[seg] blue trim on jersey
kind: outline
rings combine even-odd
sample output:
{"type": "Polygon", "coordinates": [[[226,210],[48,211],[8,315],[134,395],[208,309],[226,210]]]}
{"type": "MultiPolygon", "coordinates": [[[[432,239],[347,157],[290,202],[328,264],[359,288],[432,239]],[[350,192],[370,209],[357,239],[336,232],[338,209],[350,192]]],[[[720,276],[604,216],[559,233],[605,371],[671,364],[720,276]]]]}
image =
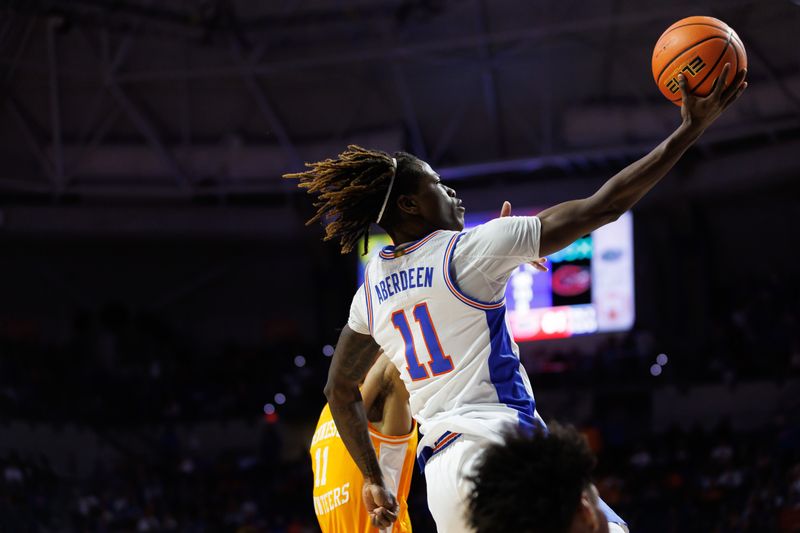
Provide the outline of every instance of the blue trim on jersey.
{"type": "Polygon", "coordinates": [[[497,302],[484,302],[471,297],[465,294],[460,288],[455,279],[450,276],[450,272],[453,254],[458,242],[464,234],[463,232],[452,237],[447,246],[443,261],[443,272],[445,283],[452,294],[459,300],[472,307],[483,311],[501,308],[505,305],[505,298],[497,302]]]}
{"type": "Polygon", "coordinates": [[[379,257],[384,260],[391,260],[401,256],[408,255],[418,249],[430,240],[443,230],[436,230],[426,236],[416,241],[406,243],[404,247],[400,252],[396,253],[396,247],[393,245],[388,245],[382,248],[379,252],[379,257]]]}
{"type": "Polygon", "coordinates": [[[431,447],[425,446],[422,450],[417,457],[417,462],[420,473],[424,475],[425,466],[430,459],[433,455],[433,450],[431,447]]]}
{"type": "Polygon", "coordinates": [[[608,522],[627,526],[627,523],[618,515],[600,498],[599,501],[598,506],[601,511],[605,516],[608,522]]]}
{"type": "Polygon", "coordinates": [[[512,349],[512,344],[505,321],[505,307],[498,309],[485,311],[490,334],[491,351],[488,359],[490,378],[496,390],[500,402],[517,411],[521,430],[532,430],[542,424],[534,417],[535,408],[535,400],[528,392],[524,384],[520,370],[521,362],[512,349]]]}
{"type": "Polygon", "coordinates": [[[461,436],[461,434],[445,431],[434,443],[434,447],[425,446],[417,457],[417,461],[420,473],[424,474],[425,466],[430,459],[435,455],[447,448],[461,436]],[[446,439],[449,439],[444,444],[440,446],[440,443],[446,439]]]}
{"type": "MultiPolygon", "coordinates": [[[[490,378],[496,390],[499,402],[517,411],[518,415],[519,428],[525,431],[532,431],[537,428],[547,429],[543,422],[535,417],[535,400],[525,387],[520,370],[521,362],[512,349],[512,344],[505,322],[505,307],[485,311],[487,322],[490,332],[490,353],[488,359],[490,378]]],[[[441,446],[438,445],[450,436],[451,432],[446,432],[435,441],[433,448],[426,446],[418,453],[417,461],[422,474],[427,462],[437,453],[446,448],[461,435],[454,437],[441,446]]]]}

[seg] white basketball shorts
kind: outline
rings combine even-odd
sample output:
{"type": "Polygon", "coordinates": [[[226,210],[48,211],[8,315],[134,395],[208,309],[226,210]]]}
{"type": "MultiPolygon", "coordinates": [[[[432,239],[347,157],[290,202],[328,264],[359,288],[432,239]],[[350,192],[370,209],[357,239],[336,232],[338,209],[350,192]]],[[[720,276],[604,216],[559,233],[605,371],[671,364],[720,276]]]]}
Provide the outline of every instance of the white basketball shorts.
{"type": "Polygon", "coordinates": [[[474,472],[476,464],[484,448],[491,442],[466,435],[462,435],[444,449],[429,459],[425,467],[425,473],[429,509],[436,523],[438,533],[466,533],[473,531],[468,525],[467,514],[467,499],[472,489],[472,483],[467,480],[474,472]]]}

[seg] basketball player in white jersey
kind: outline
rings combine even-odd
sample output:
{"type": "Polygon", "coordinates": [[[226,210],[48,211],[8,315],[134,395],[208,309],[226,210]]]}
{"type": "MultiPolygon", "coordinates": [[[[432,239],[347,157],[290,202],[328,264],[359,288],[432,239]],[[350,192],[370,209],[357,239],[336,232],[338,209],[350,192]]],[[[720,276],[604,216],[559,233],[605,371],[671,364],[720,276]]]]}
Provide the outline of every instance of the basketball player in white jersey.
{"type": "MultiPolygon", "coordinates": [[[[346,446],[364,476],[363,496],[375,525],[386,526],[397,518],[397,505],[394,495],[387,489],[369,436],[367,419],[358,386],[382,349],[397,367],[409,393],[412,413],[419,425],[418,461],[427,478],[429,508],[441,533],[460,533],[472,530],[467,521],[466,502],[471,489],[470,477],[483,449],[492,442],[500,442],[509,426],[531,430],[544,425],[536,410],[531,386],[505,323],[504,291],[512,271],[521,264],[555,253],[578,238],[618,218],[656,185],[695,141],[746,88],[745,71],[741,71],[727,88],[721,82],[707,98],[689,96],[682,78],[682,124],[654,150],[610,179],[592,196],[550,207],[535,217],[498,218],[464,233],[464,209],[456,195],[427,163],[405,152],[390,154],[351,146],[337,158],[310,164],[307,172],[288,175],[317,197],[317,213],[309,222],[326,221],[326,240],[338,238],[343,254],[352,250],[360,238],[368,236],[371,223],[379,223],[396,245],[387,247],[365,267],[365,281],[353,299],[348,323],[343,329],[334,354],[325,391],[335,423],[346,446]]],[[[625,523],[606,506],[610,531],[622,531],[625,523]]],[[[731,65],[725,65],[720,79],[725,79],[731,65]]]]}

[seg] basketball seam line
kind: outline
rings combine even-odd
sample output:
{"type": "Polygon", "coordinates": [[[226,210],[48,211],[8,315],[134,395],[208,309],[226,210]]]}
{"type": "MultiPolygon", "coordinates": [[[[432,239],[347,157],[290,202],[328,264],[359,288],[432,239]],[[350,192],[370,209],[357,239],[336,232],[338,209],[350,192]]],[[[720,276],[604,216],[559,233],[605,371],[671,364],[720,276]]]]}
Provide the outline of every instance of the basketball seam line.
{"type": "MultiPolygon", "coordinates": [[[[696,85],[693,87],[696,89],[702,85],[708,78],[708,77],[714,70],[722,59],[731,43],[730,38],[722,51],[722,52],[715,63],[709,70],[706,74],[704,78],[696,85]]],[[[739,54],[736,50],[736,42],[733,43],[734,48],[733,50],[736,57],[736,70],[733,72],[739,72],[739,54]]],[[[669,102],[676,102],[684,98],[679,96],[678,98],[674,98],[669,102]]]]}
{"type": "Polygon", "coordinates": [[[726,32],[731,31],[736,42],[742,50],[743,54],[745,49],[743,42],[736,32],[730,27],[723,27],[708,23],[694,22],[692,23],[687,23],[670,29],[663,34],[662,35],[657,42],[658,43],[664,37],[670,33],[680,28],[695,25],[699,25],[711,27],[726,32]]]}
{"type": "MultiPolygon", "coordinates": [[[[695,85],[695,89],[696,88],[702,85],[708,78],[717,66],[724,56],[727,50],[730,46],[732,37],[732,31],[729,31],[728,38],[727,42],[725,47],[714,64],[708,71],[706,75],[695,85]]],[[[737,67],[738,65],[738,55],[737,57],[737,67]]],[[[734,50],[735,56],[736,54],[736,50],[734,50]]]]}
{"type": "Polygon", "coordinates": [[[687,23],[670,29],[663,34],[662,33],[662,37],[680,28],[695,25],[700,25],[712,27],[720,30],[727,33],[731,28],[729,27],[723,27],[712,24],[706,23],[694,22],[692,23],[687,23]]]}
{"type": "Polygon", "coordinates": [[[731,32],[736,43],[742,49],[742,53],[746,55],[745,48],[743,42],[736,32],[730,26],[724,27],[718,26],[714,24],[698,22],[691,22],[693,23],[688,23],[669,29],[660,36],[657,43],[663,38],[670,33],[680,28],[695,25],[700,25],[715,28],[727,33],[727,32],[731,32]]]}
{"type": "MultiPolygon", "coordinates": [[[[717,36],[713,36],[704,39],[700,41],[694,43],[680,52],[674,55],[672,60],[664,67],[656,78],[658,85],[660,85],[661,78],[669,66],[673,62],[675,58],[703,43],[715,39],[724,39],[724,37],[717,36]]],[[[727,40],[730,41],[730,35],[727,40]]]]}

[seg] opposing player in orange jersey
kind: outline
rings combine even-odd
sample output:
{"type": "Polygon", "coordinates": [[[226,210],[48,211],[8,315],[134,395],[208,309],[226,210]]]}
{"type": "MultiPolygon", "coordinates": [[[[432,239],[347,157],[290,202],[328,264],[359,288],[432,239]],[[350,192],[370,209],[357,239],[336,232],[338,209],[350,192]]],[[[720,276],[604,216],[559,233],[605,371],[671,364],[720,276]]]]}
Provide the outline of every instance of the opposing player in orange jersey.
{"type": "MultiPolygon", "coordinates": [[[[409,395],[396,367],[382,355],[370,369],[361,388],[364,409],[369,423],[369,434],[385,479],[397,497],[399,507],[396,521],[383,531],[398,533],[412,532],[406,500],[408,495],[417,447],[416,424],[412,418],[408,401],[409,395]]],[[[369,514],[362,496],[363,476],[348,452],[333,421],[328,404],[321,413],[310,447],[314,481],[313,499],[315,512],[323,533],[371,533],[379,531],[371,523],[369,514]]]]}

